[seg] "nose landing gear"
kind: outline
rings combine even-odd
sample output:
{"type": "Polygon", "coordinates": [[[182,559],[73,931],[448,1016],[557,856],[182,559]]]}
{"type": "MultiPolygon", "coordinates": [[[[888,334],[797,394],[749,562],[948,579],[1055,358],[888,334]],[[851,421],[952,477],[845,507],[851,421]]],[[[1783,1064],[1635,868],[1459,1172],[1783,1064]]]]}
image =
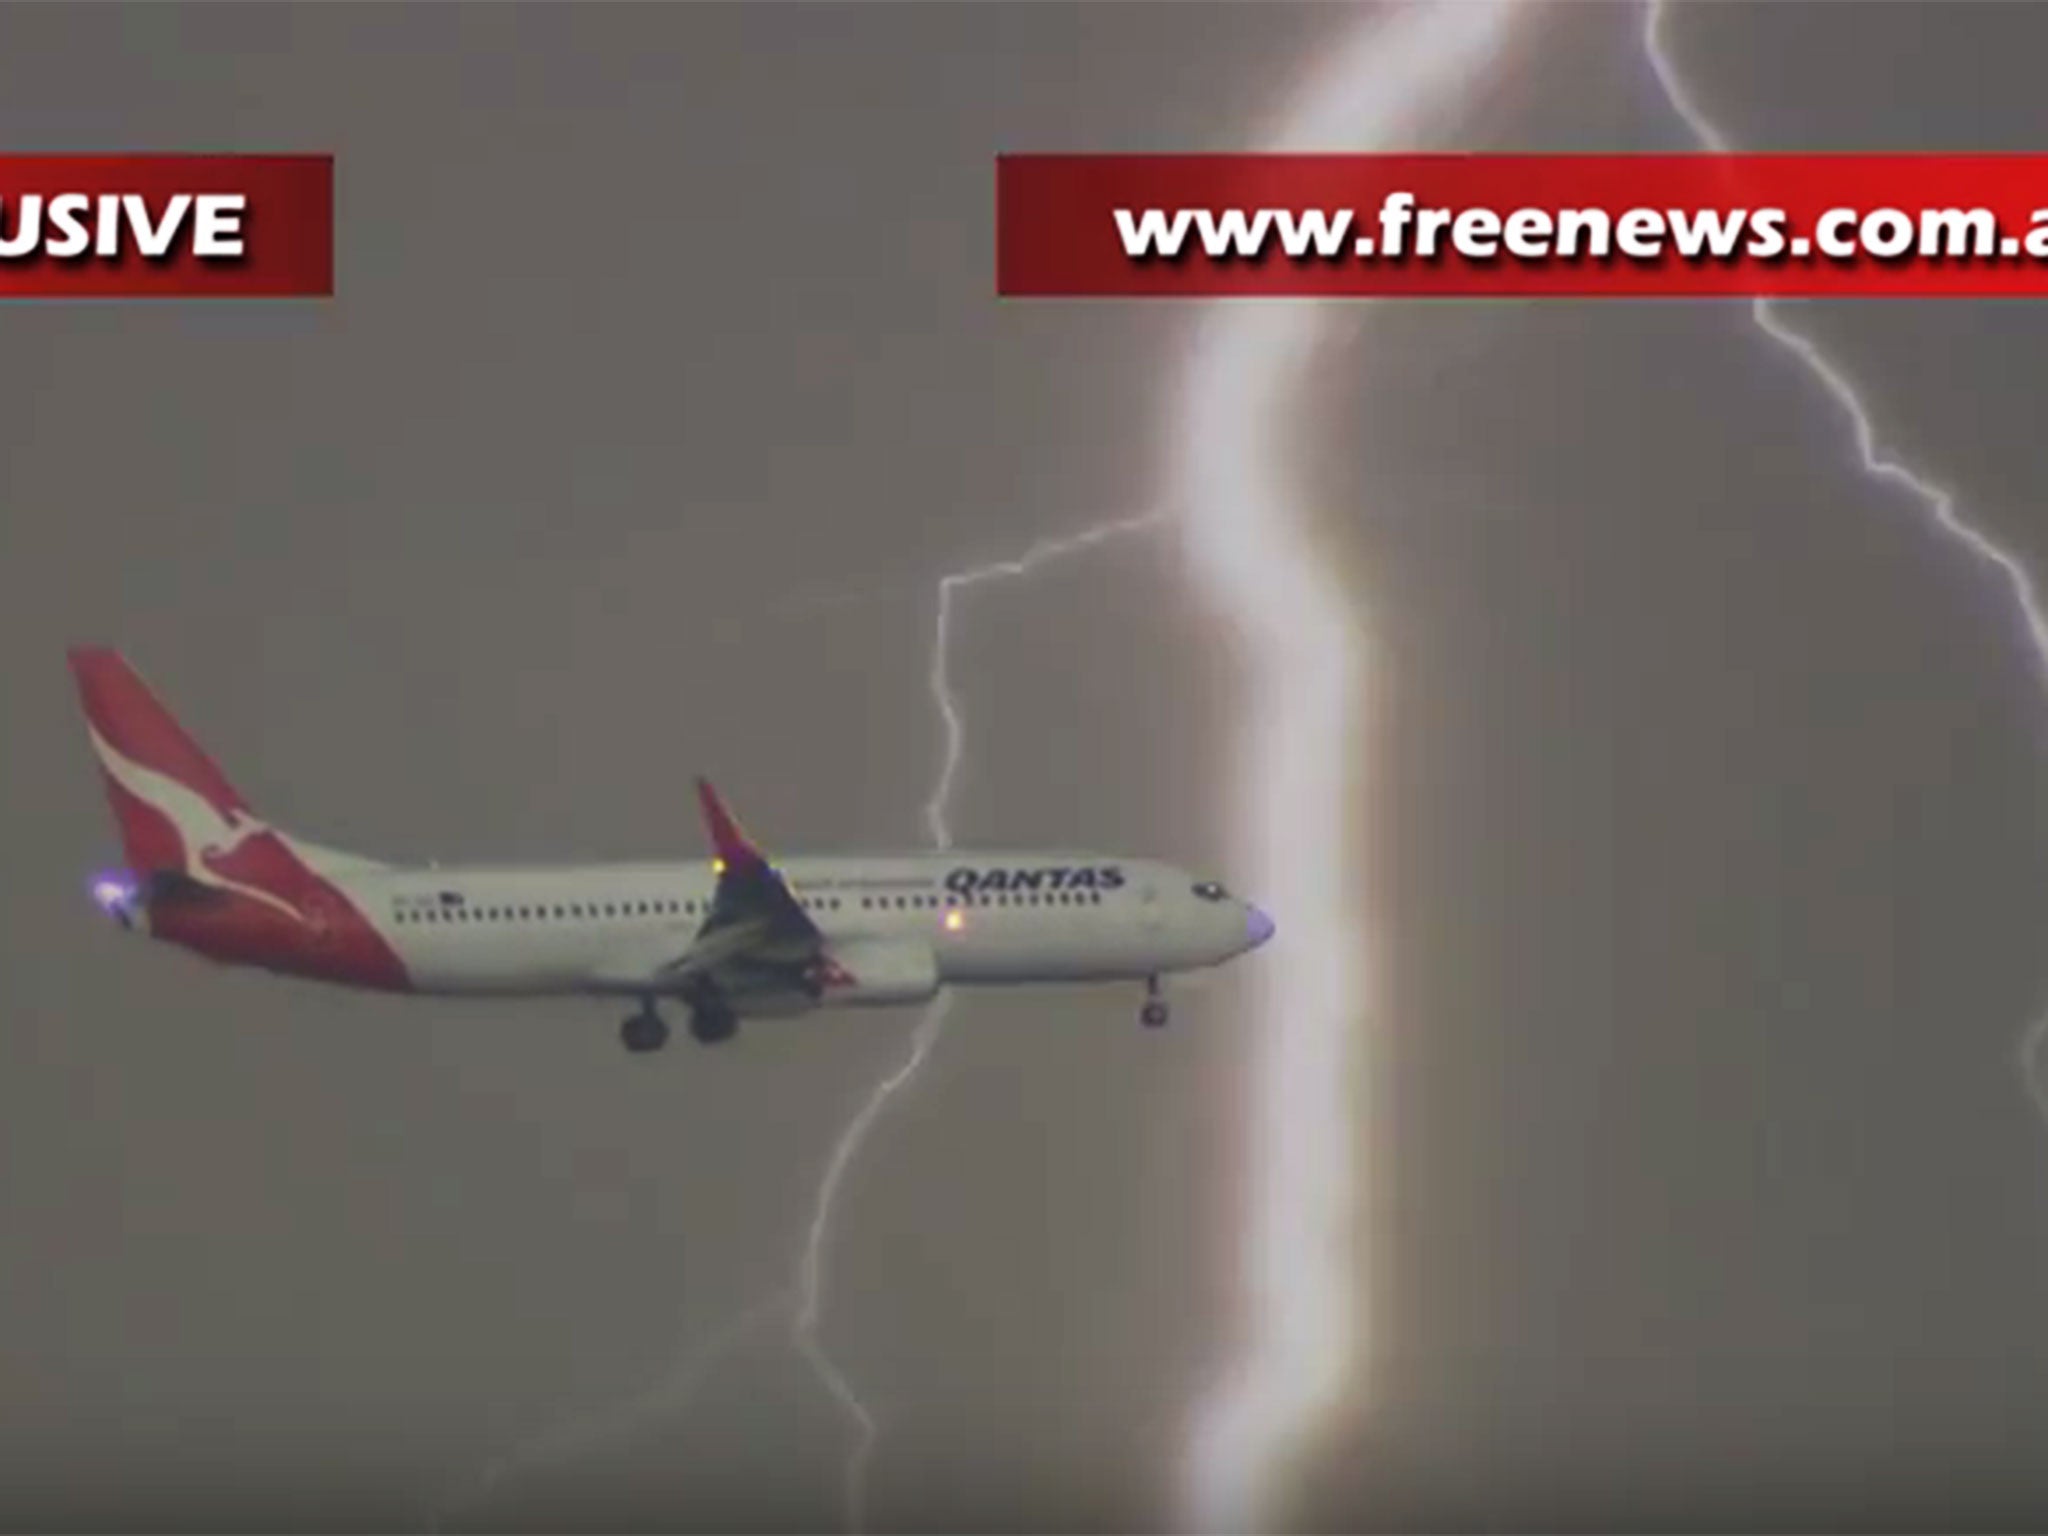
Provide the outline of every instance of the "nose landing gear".
{"type": "Polygon", "coordinates": [[[1155,974],[1147,979],[1147,996],[1140,1012],[1141,1023],[1148,1028],[1162,1028],[1170,1021],[1170,1010],[1164,997],[1159,977],[1155,974]]]}

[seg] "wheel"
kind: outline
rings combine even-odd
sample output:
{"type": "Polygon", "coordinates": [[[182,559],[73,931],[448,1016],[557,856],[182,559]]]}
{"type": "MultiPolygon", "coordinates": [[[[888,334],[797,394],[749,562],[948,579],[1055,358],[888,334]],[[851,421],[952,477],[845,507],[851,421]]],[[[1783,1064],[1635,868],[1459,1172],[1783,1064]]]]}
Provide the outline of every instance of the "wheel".
{"type": "Polygon", "coordinates": [[[1168,1006],[1163,1000],[1155,998],[1146,1002],[1141,1010],[1140,1018],[1143,1025],[1150,1028],[1160,1028],[1167,1024],[1170,1016],[1168,1006]]]}
{"type": "Polygon", "coordinates": [[[692,1009],[690,1024],[690,1032],[699,1043],[710,1045],[730,1039],[737,1032],[738,1018],[727,1008],[716,1005],[701,1005],[692,1009]]]}
{"type": "Polygon", "coordinates": [[[635,1013],[621,1022],[620,1033],[622,1043],[629,1052],[644,1053],[660,1050],[669,1040],[669,1027],[652,1009],[635,1013]]]}

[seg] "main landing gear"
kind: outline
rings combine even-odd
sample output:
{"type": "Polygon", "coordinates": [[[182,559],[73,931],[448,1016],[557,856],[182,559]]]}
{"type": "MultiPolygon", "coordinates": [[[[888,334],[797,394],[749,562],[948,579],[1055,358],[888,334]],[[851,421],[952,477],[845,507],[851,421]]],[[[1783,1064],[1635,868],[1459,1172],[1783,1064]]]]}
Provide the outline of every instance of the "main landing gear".
{"type": "MultiPolygon", "coordinates": [[[[620,1025],[620,1038],[626,1050],[635,1053],[647,1053],[661,1050],[669,1041],[670,1029],[650,1000],[620,1025]]],[[[690,1011],[689,1031],[694,1039],[703,1044],[716,1044],[732,1038],[738,1029],[738,1018],[730,1008],[721,1002],[710,1000],[692,1004],[690,1011]]]]}
{"type": "Polygon", "coordinates": [[[627,1051],[635,1053],[646,1053],[660,1050],[669,1041],[669,1027],[656,1011],[650,1001],[643,1004],[639,1011],[627,1017],[620,1026],[620,1038],[627,1051]]]}
{"type": "Polygon", "coordinates": [[[689,1028],[692,1035],[698,1042],[706,1045],[720,1043],[733,1037],[738,1028],[738,1019],[731,1009],[720,1003],[707,1002],[692,1006],[689,1028]]]}
{"type": "Polygon", "coordinates": [[[731,1039],[739,1027],[738,1017],[720,990],[703,978],[698,978],[684,993],[684,999],[690,1010],[689,1030],[694,1039],[702,1044],[711,1045],[731,1039]]]}
{"type": "Polygon", "coordinates": [[[1163,994],[1159,977],[1155,974],[1147,979],[1147,997],[1140,1013],[1141,1024],[1149,1028],[1162,1028],[1169,1022],[1170,1011],[1163,994]]]}

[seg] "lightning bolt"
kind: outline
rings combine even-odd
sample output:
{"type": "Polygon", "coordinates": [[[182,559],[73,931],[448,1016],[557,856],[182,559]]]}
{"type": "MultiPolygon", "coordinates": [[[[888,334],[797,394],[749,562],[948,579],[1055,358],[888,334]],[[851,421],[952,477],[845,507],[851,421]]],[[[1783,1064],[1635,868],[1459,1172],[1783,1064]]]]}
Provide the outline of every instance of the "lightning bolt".
{"type": "MultiPolygon", "coordinates": [[[[951,995],[943,991],[926,1009],[913,1031],[902,1063],[880,1081],[838,1138],[821,1177],[799,1269],[797,1305],[792,1316],[791,1341],[850,1423],[854,1434],[843,1472],[844,1519],[850,1532],[864,1525],[868,1469],[880,1431],[875,1417],[823,1346],[822,1323],[827,1287],[826,1260],[839,1193],[851,1165],[892,1099],[912,1084],[939,1040],[951,1008],[951,995]]],[[[930,843],[939,850],[952,847],[949,807],[966,751],[965,716],[950,677],[950,646],[956,599],[978,585],[1027,577],[1046,564],[1157,526],[1165,514],[1155,513],[1105,522],[1061,538],[1040,541],[1018,557],[945,574],[938,582],[928,687],[943,728],[941,767],[923,812],[930,843]]]]}
{"type": "Polygon", "coordinates": [[[652,1388],[605,1411],[587,1414],[540,1433],[511,1449],[442,1494],[428,1515],[425,1529],[437,1533],[445,1530],[452,1519],[490,1497],[512,1478],[537,1467],[566,1464],[639,1429],[648,1420],[682,1410],[695,1397],[720,1361],[744,1345],[775,1316],[789,1310],[792,1298],[787,1291],[774,1293],[737,1315],[712,1333],[686,1346],[670,1369],[652,1388]]]}
{"type": "MultiPolygon", "coordinates": [[[[1354,1371],[1358,1312],[1352,1173],[1360,1025],[1374,1003],[1358,955],[1358,935],[1372,931],[1363,900],[1345,886],[1350,759],[1364,662],[1352,604],[1318,559],[1280,429],[1332,310],[1318,301],[1253,301],[1206,312],[1174,403],[1184,537],[1196,586],[1239,631],[1261,685],[1240,740],[1237,790],[1245,868],[1282,923],[1257,977],[1260,1030],[1250,1093],[1248,1208],[1244,1214],[1243,1327],[1230,1363],[1192,1421],[1179,1486],[1185,1524],[1208,1532],[1272,1528],[1284,1478],[1319,1420],[1342,1400],[1354,1371]]],[[[1327,56],[1267,143],[1280,152],[1406,148],[1427,109],[1484,67],[1505,40],[1514,0],[1435,0],[1381,14],[1327,56]]],[[[577,1445],[688,1399],[714,1362],[787,1306],[791,1340],[855,1430],[844,1471],[845,1520],[860,1528],[878,1422],[822,1345],[829,1244],[844,1178],[892,1099],[911,1085],[941,1036],[950,1005],[942,994],[913,1027],[907,1052],[841,1132],[819,1182],[793,1294],[769,1297],[686,1356],[667,1382],[591,1429],[538,1441],[530,1454],[577,1445]]],[[[2048,672],[2048,630],[2031,576],[2017,558],[1964,518],[1953,495],[1880,449],[1870,413],[1843,372],[1760,297],[1750,305],[1755,326],[1807,368],[1847,419],[1864,473],[1911,493],[1940,532],[2001,575],[2018,607],[2036,664],[2048,672]]],[[[1161,512],[1038,544],[1019,557],[940,578],[929,687],[945,731],[942,766],[924,813],[933,846],[951,846],[947,809],[965,751],[965,725],[947,665],[955,598],[978,584],[1027,576],[1043,564],[1160,523],[1161,512]]],[[[1708,151],[1727,152],[1730,142],[1697,105],[1662,41],[1668,0],[1646,0],[1643,47],[1673,107],[1708,151]]],[[[2048,1037],[2047,1015],[2029,1027],[2020,1046],[2022,1079],[2045,1119],[2048,1093],[2033,1065],[2048,1037]]],[[[518,1452],[487,1469],[486,1487],[529,1456],[518,1452]]]]}
{"type": "MultiPolygon", "coordinates": [[[[563,1461],[633,1431],[652,1415],[678,1412],[694,1398],[718,1360],[738,1349],[775,1315],[788,1314],[790,1346],[806,1361],[854,1431],[842,1478],[844,1523],[850,1532],[864,1525],[868,1470],[879,1435],[879,1421],[824,1346],[822,1329],[828,1289],[827,1257],[841,1189],[861,1149],[894,1098],[912,1085],[940,1039],[951,1009],[951,995],[943,991],[920,1016],[901,1062],[879,1081],[836,1139],[819,1181],[793,1287],[770,1295],[685,1351],[658,1385],[603,1414],[587,1415],[538,1436],[497,1459],[440,1499],[427,1519],[428,1530],[441,1531],[452,1515],[478,1502],[529,1466],[563,1461]]],[[[1046,565],[1161,526],[1167,514],[1154,512],[1107,521],[1031,545],[1022,555],[945,574],[939,579],[928,679],[929,691],[942,726],[941,767],[922,812],[930,843],[940,850],[953,846],[949,809],[966,750],[965,714],[951,680],[950,647],[957,599],[979,585],[1028,577],[1046,565]]]]}
{"type": "MultiPolygon", "coordinates": [[[[943,991],[920,1016],[901,1062],[879,1081],[836,1139],[819,1181],[793,1287],[770,1295],[685,1351],[658,1385],[603,1414],[583,1417],[539,1435],[497,1459],[439,1500],[428,1519],[428,1530],[441,1531],[450,1516],[488,1496],[518,1472],[538,1464],[559,1463],[630,1432],[653,1415],[673,1413],[688,1405],[720,1359],[738,1349],[775,1315],[788,1314],[790,1346],[806,1361],[854,1431],[842,1478],[844,1521],[849,1532],[864,1525],[868,1470],[879,1435],[878,1420],[824,1346],[822,1329],[828,1289],[827,1257],[842,1186],[865,1142],[895,1097],[910,1086],[929,1058],[950,1014],[952,997],[943,991]]],[[[965,715],[951,679],[950,648],[957,598],[978,585],[1028,577],[1044,566],[1160,526],[1167,514],[1155,512],[1103,522],[1029,547],[1022,555],[945,574],[939,580],[927,686],[942,727],[941,766],[922,813],[930,844],[942,850],[953,846],[948,810],[966,753],[965,715]]]]}
{"type": "MultiPolygon", "coordinates": [[[[1358,946],[1373,927],[1360,895],[1347,887],[1353,734],[1363,667],[1353,605],[1318,553],[1289,467],[1288,412],[1333,308],[1313,301],[1256,301],[1206,310],[1177,396],[1175,455],[1181,469],[1186,541],[1197,588],[1239,631],[1258,683],[1238,748],[1241,866],[1279,918],[1279,935],[1256,970],[1246,1209],[1241,1247],[1243,1328],[1233,1358],[1192,1422],[1179,1489],[1185,1523],[1203,1531],[1273,1529],[1282,1482],[1317,1422],[1343,1399],[1352,1372],[1359,1291],[1353,1190],[1360,1025],[1374,1005],[1358,946]]],[[[1325,56],[1267,146],[1280,152],[1379,151],[1408,146],[1424,113],[1482,69],[1506,38],[1511,5],[1445,0],[1381,14],[1325,56]]]]}
{"type": "MultiPolygon", "coordinates": [[[[1881,449],[1873,419],[1852,381],[1812,340],[1788,326],[1771,299],[1752,299],[1749,310],[1756,326],[1769,340],[1798,359],[1837,406],[1849,426],[1861,470],[1870,478],[1902,489],[1920,504],[1931,523],[1941,534],[1999,576],[2018,611],[2036,673],[2048,681],[2048,625],[2033,578],[2018,557],[1965,517],[1953,493],[1881,449]]],[[[1670,7],[1666,0],[1649,0],[1644,9],[1643,46],[1668,101],[1702,146],[1713,153],[1731,153],[1731,139],[1708,117],[1680,73],[1666,45],[1664,24],[1670,7]]],[[[2043,1045],[2048,1043],[2048,1014],[2041,1015],[2023,1030],[2017,1052],[2021,1081],[2038,1115],[2048,1120],[2048,1092],[2037,1066],[2043,1045]]]]}

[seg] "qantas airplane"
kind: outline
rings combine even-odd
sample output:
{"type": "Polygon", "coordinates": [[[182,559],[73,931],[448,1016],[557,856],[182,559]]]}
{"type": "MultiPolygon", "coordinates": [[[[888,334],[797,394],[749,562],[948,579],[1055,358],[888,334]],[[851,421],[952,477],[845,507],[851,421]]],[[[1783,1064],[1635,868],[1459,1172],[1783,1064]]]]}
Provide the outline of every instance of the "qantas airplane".
{"type": "Polygon", "coordinates": [[[732,1038],[741,1018],[802,1013],[816,1008],[918,1005],[947,985],[1144,981],[1143,1024],[1167,1023],[1162,974],[1219,965],[1268,941],[1273,920],[1220,886],[1161,863],[1082,852],[920,852],[767,860],[703,779],[696,788],[713,855],[708,861],[537,866],[395,866],[315,845],[260,820],[117,651],[80,647],[68,654],[128,866],[93,882],[94,901],[120,924],[220,961],[367,989],[472,996],[609,995],[636,1001],[619,1032],[628,1051],[658,1051],[670,1034],[658,1005],[672,999],[687,1009],[692,1036],[707,1044],[732,1038]]]}

